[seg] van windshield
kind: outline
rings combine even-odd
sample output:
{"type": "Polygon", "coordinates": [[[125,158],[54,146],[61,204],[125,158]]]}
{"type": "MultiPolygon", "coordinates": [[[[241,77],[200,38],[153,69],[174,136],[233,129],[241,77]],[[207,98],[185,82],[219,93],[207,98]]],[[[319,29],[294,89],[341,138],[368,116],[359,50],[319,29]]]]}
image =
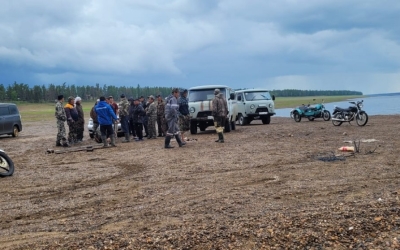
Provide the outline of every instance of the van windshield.
{"type": "Polygon", "coordinates": [[[270,93],[267,91],[256,91],[254,92],[245,92],[244,94],[247,101],[264,100],[270,100],[272,99],[270,93]]]}
{"type": "MultiPolygon", "coordinates": [[[[189,97],[188,97],[190,102],[204,101],[213,99],[215,95],[214,94],[214,90],[216,89],[201,89],[197,90],[190,90],[189,93],[189,97]]],[[[221,93],[225,96],[226,89],[220,89],[221,93]]]]}

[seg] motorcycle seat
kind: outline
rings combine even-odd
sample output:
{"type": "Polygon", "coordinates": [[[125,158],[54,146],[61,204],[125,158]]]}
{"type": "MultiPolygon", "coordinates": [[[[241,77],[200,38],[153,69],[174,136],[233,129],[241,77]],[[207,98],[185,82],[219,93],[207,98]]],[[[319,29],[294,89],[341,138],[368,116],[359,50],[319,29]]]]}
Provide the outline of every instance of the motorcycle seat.
{"type": "Polygon", "coordinates": [[[342,112],[347,112],[351,111],[351,108],[346,108],[346,109],[338,107],[335,108],[335,109],[342,112]]]}

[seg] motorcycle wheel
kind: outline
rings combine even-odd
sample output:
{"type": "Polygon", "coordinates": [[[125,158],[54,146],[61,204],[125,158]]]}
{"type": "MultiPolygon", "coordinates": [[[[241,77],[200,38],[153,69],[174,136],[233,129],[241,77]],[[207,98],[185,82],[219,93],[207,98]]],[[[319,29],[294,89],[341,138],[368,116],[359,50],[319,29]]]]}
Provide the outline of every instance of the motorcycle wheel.
{"type": "Polygon", "coordinates": [[[14,171],[14,165],[12,161],[7,154],[1,151],[0,152],[0,177],[4,177],[13,175],[14,171]]]}
{"type": "Polygon", "coordinates": [[[329,121],[331,119],[331,115],[329,111],[325,110],[323,114],[323,117],[324,121],[329,121]]]}
{"type": "MultiPolygon", "coordinates": [[[[333,115],[333,118],[338,119],[343,119],[342,115],[341,113],[337,113],[333,115]]],[[[332,120],[333,125],[335,126],[339,126],[344,122],[333,120],[332,120]]]]}
{"type": "Polygon", "coordinates": [[[367,124],[368,120],[368,116],[366,112],[360,112],[359,115],[356,115],[356,122],[358,126],[365,126],[367,124]]]}
{"type": "Polygon", "coordinates": [[[293,115],[294,118],[293,118],[296,122],[300,122],[301,120],[301,116],[298,112],[294,112],[293,115]]]}

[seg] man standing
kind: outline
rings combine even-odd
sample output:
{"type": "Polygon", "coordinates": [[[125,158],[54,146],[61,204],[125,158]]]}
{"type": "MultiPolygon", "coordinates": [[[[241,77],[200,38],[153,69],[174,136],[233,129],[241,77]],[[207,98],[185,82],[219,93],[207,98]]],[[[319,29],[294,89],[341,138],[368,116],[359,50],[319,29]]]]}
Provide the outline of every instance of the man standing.
{"type": "Polygon", "coordinates": [[[116,147],[115,142],[115,137],[112,125],[113,124],[113,120],[116,121],[118,120],[115,114],[110,105],[106,102],[106,98],[103,96],[100,97],[100,101],[95,107],[95,109],[100,127],[102,142],[103,140],[104,146],[102,147],[108,147],[107,139],[107,135],[111,137],[111,146],[112,146],[116,147]]]}
{"type": "Polygon", "coordinates": [[[158,137],[162,137],[165,136],[165,132],[163,129],[162,125],[164,121],[165,105],[163,100],[160,94],[159,96],[158,94],[157,99],[157,119],[158,133],[158,137]]]}
{"type": "Polygon", "coordinates": [[[121,142],[130,142],[129,123],[129,103],[124,94],[123,94],[119,97],[121,97],[121,100],[119,104],[119,116],[122,130],[123,130],[125,137],[125,139],[121,142]]]}
{"type": "Polygon", "coordinates": [[[59,95],[57,99],[58,99],[58,102],[56,103],[55,110],[55,116],[57,120],[57,127],[58,131],[57,136],[56,146],[62,146],[67,147],[69,146],[66,139],[65,122],[67,119],[66,115],[65,110],[62,105],[64,99],[63,95],[59,95]]]}
{"type": "Polygon", "coordinates": [[[136,141],[143,141],[143,117],[145,113],[145,112],[141,104],[139,99],[136,99],[134,102],[133,115],[133,121],[135,125],[137,139],[134,140],[136,141]]]}
{"type": "Polygon", "coordinates": [[[171,95],[167,98],[165,109],[165,117],[167,121],[168,125],[168,128],[165,139],[165,148],[172,148],[174,147],[170,145],[170,143],[172,136],[174,136],[179,145],[179,147],[181,147],[186,144],[182,142],[180,136],[178,124],[178,110],[179,106],[177,102],[177,98],[179,97],[179,90],[178,88],[174,88],[171,95]]]}
{"type": "MultiPolygon", "coordinates": [[[[143,125],[145,132],[145,137],[149,136],[148,135],[148,118],[145,113],[143,116],[143,125]]],[[[147,105],[147,103],[143,96],[140,97],[140,102],[144,110],[146,111],[147,105]]]]}
{"type": "MultiPolygon", "coordinates": [[[[114,102],[113,96],[110,96],[107,98],[107,102],[111,107],[114,112],[115,115],[118,115],[119,112],[117,103],[114,102]]],[[[113,127],[113,131],[114,129],[115,136],[117,136],[118,127],[118,123],[114,122],[113,127]]]]}
{"type": "Polygon", "coordinates": [[[227,102],[223,96],[219,89],[215,89],[214,92],[215,97],[212,101],[212,114],[214,118],[214,124],[219,137],[215,142],[225,143],[224,142],[223,131],[225,124],[225,122],[228,112],[227,102]]]}
{"type": "Polygon", "coordinates": [[[74,100],[76,100],[72,97],[68,97],[68,102],[64,107],[67,119],[67,123],[69,127],[68,139],[69,143],[76,143],[77,141],[77,133],[75,123],[76,122],[78,121],[78,113],[74,105],[74,100]]]}
{"type": "Polygon", "coordinates": [[[133,114],[135,106],[134,102],[135,102],[134,98],[130,97],[128,100],[130,104],[129,109],[129,124],[130,132],[131,132],[134,139],[135,139],[136,135],[136,131],[135,124],[133,118],[133,114]]]}
{"type": "Polygon", "coordinates": [[[184,133],[188,131],[190,128],[190,120],[189,107],[188,103],[189,101],[187,97],[188,93],[188,90],[185,89],[182,94],[178,101],[179,107],[179,126],[181,133],[181,140],[184,142],[186,142],[184,138],[184,133]]]}
{"type": "Polygon", "coordinates": [[[83,138],[84,128],[85,124],[83,108],[81,104],[81,99],[80,97],[76,97],[75,100],[75,106],[78,113],[78,119],[75,123],[76,130],[77,134],[77,140],[78,142],[82,142],[83,138]]]}
{"type": "Polygon", "coordinates": [[[99,100],[98,98],[96,102],[94,105],[91,109],[90,114],[91,119],[92,117],[93,123],[93,136],[95,136],[97,132],[97,130],[99,126],[98,120],[97,117],[97,113],[95,111],[95,106],[98,104],[99,100]]]}
{"type": "Polygon", "coordinates": [[[149,99],[149,104],[147,109],[146,114],[148,118],[148,139],[156,139],[156,130],[157,112],[157,107],[155,102],[153,101],[155,100],[154,96],[150,95],[148,101],[149,99]]]}

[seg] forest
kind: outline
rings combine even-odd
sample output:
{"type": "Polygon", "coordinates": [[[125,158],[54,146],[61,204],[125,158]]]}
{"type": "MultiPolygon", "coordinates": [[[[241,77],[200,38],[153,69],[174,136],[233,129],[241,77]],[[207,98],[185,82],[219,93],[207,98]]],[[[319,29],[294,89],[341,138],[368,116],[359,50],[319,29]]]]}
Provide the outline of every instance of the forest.
{"type": "MultiPolygon", "coordinates": [[[[169,95],[171,91],[172,87],[142,87],[138,85],[134,87],[106,85],[100,86],[100,84],[91,85],[68,85],[64,83],[60,85],[51,84],[47,85],[35,85],[32,87],[27,84],[14,82],[14,83],[7,86],[0,84],[0,102],[15,101],[22,101],[35,103],[54,102],[58,95],[62,93],[65,97],[74,96],[74,97],[79,96],[85,101],[95,100],[101,96],[113,96],[117,101],[122,93],[129,97],[137,97],[142,96],[157,95],[159,94],[165,97],[169,95]]],[[[285,89],[283,90],[272,90],[271,93],[278,97],[320,96],[332,96],[355,95],[362,95],[363,92],[343,90],[309,90],[285,89]]]]}

